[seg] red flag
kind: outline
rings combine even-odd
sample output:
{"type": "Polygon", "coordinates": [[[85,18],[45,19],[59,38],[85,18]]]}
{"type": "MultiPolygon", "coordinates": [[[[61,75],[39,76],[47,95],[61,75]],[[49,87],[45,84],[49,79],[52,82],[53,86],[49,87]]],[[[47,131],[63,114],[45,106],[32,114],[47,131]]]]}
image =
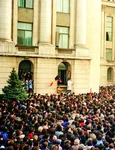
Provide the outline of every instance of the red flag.
{"type": "Polygon", "coordinates": [[[56,80],[55,80],[51,82],[50,85],[51,87],[55,81],[56,83],[56,80]]]}
{"type": "Polygon", "coordinates": [[[52,86],[54,82],[58,82],[57,81],[61,83],[62,82],[61,78],[57,75],[55,78],[55,80],[50,83],[50,86],[52,86]]]}
{"type": "Polygon", "coordinates": [[[53,82],[51,82],[50,85],[51,87],[53,84],[53,82]]]}

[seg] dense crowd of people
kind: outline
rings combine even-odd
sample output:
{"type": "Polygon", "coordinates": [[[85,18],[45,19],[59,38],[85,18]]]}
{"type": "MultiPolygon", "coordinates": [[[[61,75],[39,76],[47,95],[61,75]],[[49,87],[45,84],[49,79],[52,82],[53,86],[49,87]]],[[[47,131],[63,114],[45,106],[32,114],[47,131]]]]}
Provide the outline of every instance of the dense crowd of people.
{"type": "Polygon", "coordinates": [[[75,93],[70,93],[50,94],[52,95],[47,94],[43,95],[39,94],[32,94],[27,100],[21,101],[14,101],[10,102],[1,100],[0,105],[0,149],[3,150],[115,150],[115,86],[109,86],[107,87],[100,87],[99,93],[85,93],[76,95],[75,93]]]}

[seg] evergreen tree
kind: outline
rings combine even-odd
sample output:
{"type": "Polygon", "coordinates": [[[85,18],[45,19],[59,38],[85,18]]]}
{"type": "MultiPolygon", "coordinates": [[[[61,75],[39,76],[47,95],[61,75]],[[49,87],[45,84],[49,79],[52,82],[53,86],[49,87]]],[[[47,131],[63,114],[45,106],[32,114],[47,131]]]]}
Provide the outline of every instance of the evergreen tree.
{"type": "Polygon", "coordinates": [[[19,79],[18,75],[15,70],[14,68],[13,68],[11,73],[7,82],[8,84],[9,85],[5,86],[4,87],[2,90],[4,94],[4,97],[2,97],[6,100],[12,101],[15,100],[23,100],[27,99],[27,93],[25,89],[24,89],[22,85],[22,81],[20,80],[19,79]]]}

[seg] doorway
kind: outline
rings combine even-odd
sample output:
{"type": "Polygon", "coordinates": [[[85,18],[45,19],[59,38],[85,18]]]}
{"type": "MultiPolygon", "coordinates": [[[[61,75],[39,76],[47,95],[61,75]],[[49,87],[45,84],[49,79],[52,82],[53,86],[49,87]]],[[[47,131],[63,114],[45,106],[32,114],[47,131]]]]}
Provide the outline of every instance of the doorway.
{"type": "Polygon", "coordinates": [[[24,87],[28,92],[29,90],[28,88],[29,86],[28,82],[29,84],[31,80],[32,86],[32,92],[34,88],[34,78],[33,69],[33,65],[31,61],[27,60],[24,60],[20,62],[18,69],[18,74],[19,78],[22,82],[24,87]]]}
{"type": "Polygon", "coordinates": [[[58,67],[58,75],[61,79],[63,81],[60,83],[58,83],[58,85],[62,85],[67,86],[68,77],[69,78],[71,78],[71,71],[70,64],[66,62],[61,62],[58,67]]]}

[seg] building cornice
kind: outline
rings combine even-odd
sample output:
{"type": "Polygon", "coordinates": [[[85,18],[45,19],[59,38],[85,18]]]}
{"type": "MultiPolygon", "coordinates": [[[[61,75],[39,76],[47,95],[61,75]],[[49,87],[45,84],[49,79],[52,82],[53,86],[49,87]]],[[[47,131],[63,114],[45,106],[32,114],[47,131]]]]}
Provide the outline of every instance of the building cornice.
{"type": "Polygon", "coordinates": [[[52,55],[48,56],[50,55],[45,55],[31,54],[26,54],[22,52],[20,53],[1,53],[0,56],[9,57],[18,57],[31,58],[45,58],[49,59],[47,58],[52,59],[68,59],[72,60],[70,59],[75,60],[91,60],[91,58],[89,57],[82,57],[68,56],[56,56],[52,55]]]}

